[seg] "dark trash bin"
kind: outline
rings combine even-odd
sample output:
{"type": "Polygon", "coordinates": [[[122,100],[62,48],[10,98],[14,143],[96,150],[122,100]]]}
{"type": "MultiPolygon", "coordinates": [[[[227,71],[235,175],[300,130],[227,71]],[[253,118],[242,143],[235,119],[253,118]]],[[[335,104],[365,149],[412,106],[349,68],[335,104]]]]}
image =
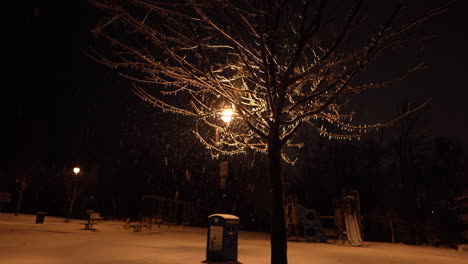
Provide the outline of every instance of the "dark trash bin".
{"type": "Polygon", "coordinates": [[[34,223],[39,224],[40,224],[44,223],[45,215],[46,217],[46,212],[37,212],[36,215],[36,222],[34,223]]]}
{"type": "Polygon", "coordinates": [[[237,216],[226,214],[213,214],[208,217],[208,232],[207,237],[206,260],[209,261],[237,261],[238,245],[239,222],[239,218],[237,216]]]}

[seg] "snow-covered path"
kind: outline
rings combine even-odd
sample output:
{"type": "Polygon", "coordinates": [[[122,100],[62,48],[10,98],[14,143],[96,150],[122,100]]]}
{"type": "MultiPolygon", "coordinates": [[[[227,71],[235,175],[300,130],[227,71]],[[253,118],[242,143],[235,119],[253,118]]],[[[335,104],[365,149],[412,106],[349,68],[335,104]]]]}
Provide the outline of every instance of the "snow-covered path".
{"type": "MultiPolygon", "coordinates": [[[[70,223],[64,223],[64,219],[47,216],[44,224],[35,224],[35,215],[20,215],[16,217],[11,214],[0,214],[0,263],[17,264],[59,264],[193,264],[199,263],[205,259],[206,229],[185,227],[183,228],[162,226],[136,233],[122,228],[123,223],[107,221],[96,225],[97,232],[82,230],[81,220],[74,220],[70,223]]],[[[406,263],[417,264],[468,264],[468,253],[460,252],[450,249],[365,242],[363,247],[357,247],[329,244],[320,244],[297,242],[289,242],[289,264],[335,264],[340,263],[355,264],[388,264],[406,263]]],[[[239,242],[239,261],[244,264],[269,264],[269,243],[267,234],[251,232],[241,232],[239,242]]]]}

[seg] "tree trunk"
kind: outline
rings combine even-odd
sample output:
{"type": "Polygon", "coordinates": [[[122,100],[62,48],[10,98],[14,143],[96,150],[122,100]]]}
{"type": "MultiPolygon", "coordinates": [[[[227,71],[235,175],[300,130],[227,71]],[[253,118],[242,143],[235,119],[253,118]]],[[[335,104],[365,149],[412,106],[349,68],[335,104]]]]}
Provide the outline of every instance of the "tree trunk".
{"type": "Polygon", "coordinates": [[[271,264],[287,264],[287,242],[284,203],[284,181],[282,171],[282,166],[281,149],[282,145],[279,136],[279,128],[277,124],[271,124],[268,142],[268,152],[271,193],[272,210],[271,221],[271,264]]]}
{"type": "Polygon", "coordinates": [[[15,214],[15,216],[17,216],[19,212],[22,201],[23,191],[21,191],[23,190],[19,191],[19,196],[16,209],[15,214]]]}

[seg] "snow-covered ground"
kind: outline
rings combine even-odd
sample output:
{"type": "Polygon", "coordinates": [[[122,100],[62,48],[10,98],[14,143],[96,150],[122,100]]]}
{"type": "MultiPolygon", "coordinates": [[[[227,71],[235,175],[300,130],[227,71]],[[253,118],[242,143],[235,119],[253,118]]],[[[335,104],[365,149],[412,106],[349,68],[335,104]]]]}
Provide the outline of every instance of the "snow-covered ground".
{"type": "MultiPolygon", "coordinates": [[[[134,232],[130,229],[123,229],[123,222],[114,222],[106,221],[96,225],[96,231],[83,230],[82,220],[74,220],[70,223],[65,223],[63,218],[46,216],[44,224],[35,224],[35,215],[24,215],[0,214],[0,263],[11,264],[64,264],[179,264],[195,264],[205,260],[206,234],[206,229],[202,228],[180,227],[154,227],[150,230],[144,229],[140,232],[134,232]]],[[[400,263],[423,264],[468,264],[468,253],[450,249],[365,242],[363,247],[354,247],[338,244],[320,244],[300,242],[289,242],[289,264],[333,264],[337,263],[384,264],[400,263]]],[[[269,264],[269,247],[268,234],[241,231],[239,241],[239,261],[244,264],[269,264]]]]}

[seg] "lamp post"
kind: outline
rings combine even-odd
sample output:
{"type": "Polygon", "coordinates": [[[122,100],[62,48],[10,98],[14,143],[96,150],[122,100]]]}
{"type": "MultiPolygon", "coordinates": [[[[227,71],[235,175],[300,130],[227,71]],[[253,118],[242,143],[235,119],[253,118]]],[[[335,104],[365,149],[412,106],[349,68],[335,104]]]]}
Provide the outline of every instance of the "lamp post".
{"type": "Polygon", "coordinates": [[[75,183],[77,180],[76,178],[81,171],[80,167],[75,167],[74,166],[73,171],[75,178],[72,178],[69,184],[69,190],[68,188],[70,202],[69,206],[69,210],[67,220],[66,218],[65,222],[69,222],[72,220],[71,219],[73,208],[74,203],[77,198],[79,190],[75,183]]]}
{"type": "MultiPolygon", "coordinates": [[[[224,189],[227,181],[228,173],[228,162],[229,161],[225,160],[221,162],[220,163],[220,188],[224,189]]],[[[234,113],[233,112],[231,109],[225,109],[220,113],[222,121],[228,124],[228,123],[232,121],[234,113]]]]}

